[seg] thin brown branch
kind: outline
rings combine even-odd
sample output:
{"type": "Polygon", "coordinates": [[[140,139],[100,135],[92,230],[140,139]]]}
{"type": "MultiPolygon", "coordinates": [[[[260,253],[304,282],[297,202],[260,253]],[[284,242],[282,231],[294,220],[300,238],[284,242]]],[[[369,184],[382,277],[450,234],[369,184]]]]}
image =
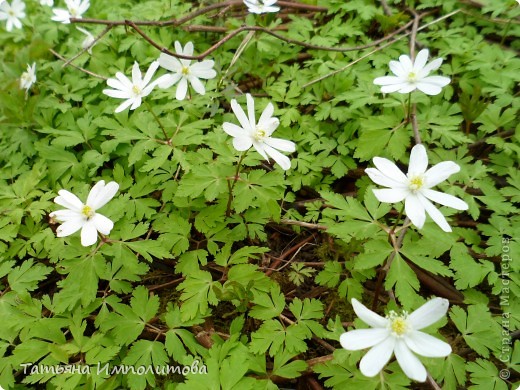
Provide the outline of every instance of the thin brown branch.
{"type": "Polygon", "coordinates": [[[295,220],[285,219],[284,219],[280,221],[282,222],[280,223],[290,225],[295,225],[307,228],[314,229],[323,230],[327,230],[327,226],[323,225],[316,224],[310,223],[295,220]]]}
{"type": "Polygon", "coordinates": [[[113,28],[113,26],[109,25],[101,32],[101,33],[97,35],[95,39],[87,46],[82,49],[82,50],[65,62],[62,66],[62,67],[66,67],[67,66],[77,58],[94,46],[97,42],[113,28]]]}
{"type": "MultiPolygon", "coordinates": [[[[71,64],[69,65],[76,69],[81,71],[94,77],[102,79],[106,81],[108,78],[97,74],[80,67],[73,64],[71,64]]],[[[52,49],[49,49],[50,52],[62,61],[67,62],[67,59],[62,56],[58,53],[52,49]]]]}

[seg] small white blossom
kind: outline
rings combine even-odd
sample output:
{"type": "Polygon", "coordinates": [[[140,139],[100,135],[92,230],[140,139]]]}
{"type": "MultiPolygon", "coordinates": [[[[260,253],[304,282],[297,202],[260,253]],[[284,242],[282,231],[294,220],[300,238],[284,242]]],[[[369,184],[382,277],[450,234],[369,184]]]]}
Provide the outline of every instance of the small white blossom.
{"type": "Polygon", "coordinates": [[[84,49],[88,48],[87,51],[90,54],[92,54],[92,49],[94,45],[96,44],[92,45],[95,40],[94,36],[88,31],[80,27],[76,27],[79,31],[86,35],[86,37],[83,41],[81,47],[82,45],[82,49],[84,49]]]}
{"type": "Polygon", "coordinates": [[[70,235],[81,229],[81,245],[86,246],[93,245],[97,240],[97,231],[104,235],[108,235],[113,227],[113,221],[95,211],[100,208],[110,201],[119,189],[119,185],[115,182],[110,182],[105,185],[105,181],[101,179],[91,190],[85,204],[75,195],[66,190],[60,190],[54,202],[66,208],[66,210],[59,210],[51,213],[50,217],[55,219],[62,223],[57,230],[57,237],[65,237],[70,235]]]}
{"type": "Polygon", "coordinates": [[[82,18],[82,15],[87,11],[90,6],[90,0],[65,0],[66,5],[68,9],[62,9],[58,8],[53,10],[54,15],[51,19],[54,21],[60,22],[64,24],[70,24],[70,18],[82,18]]]}
{"type": "MultiPolygon", "coordinates": [[[[183,100],[188,92],[188,81],[195,91],[201,95],[205,95],[205,88],[203,84],[199,79],[211,79],[215,77],[217,73],[213,68],[214,64],[214,60],[205,60],[191,64],[192,60],[179,59],[162,52],[158,60],[160,66],[172,72],[159,87],[164,88],[168,88],[178,82],[176,93],[176,100],[183,100]]],[[[177,54],[192,56],[194,51],[193,42],[188,42],[183,49],[179,41],[175,41],[175,49],[177,54]]]]}
{"type": "Polygon", "coordinates": [[[268,156],[272,158],[285,170],[289,169],[291,165],[289,158],[278,151],[279,150],[290,153],[295,151],[295,143],[291,141],[271,137],[271,135],[279,125],[279,120],[273,117],[274,107],[271,102],[266,106],[257,124],[255,116],[254,100],[250,94],[246,94],[247,104],[248,118],[242,108],[235,99],[231,99],[231,106],[234,113],[240,123],[241,127],[232,123],[227,122],[223,123],[223,128],[226,133],[233,137],[233,145],[237,151],[245,151],[253,146],[258,153],[264,158],[269,160],[268,156]]]}
{"type": "Polygon", "coordinates": [[[54,0],[40,0],[40,4],[42,5],[51,6],[51,8],[54,4],[54,0]]]}
{"type": "Polygon", "coordinates": [[[401,55],[398,61],[390,61],[389,65],[390,69],[395,76],[387,76],[379,77],[374,80],[374,84],[381,85],[381,92],[386,93],[397,92],[405,94],[413,91],[417,89],[429,95],[436,95],[440,93],[443,87],[449,84],[450,78],[442,76],[429,76],[430,72],[437,70],[441,65],[444,59],[438,58],[427,64],[429,53],[428,49],[422,49],[413,62],[408,55],[401,55]]]}
{"type": "Polygon", "coordinates": [[[18,29],[22,27],[21,19],[25,18],[25,3],[21,0],[13,0],[10,4],[8,1],[2,2],[0,0],[0,20],[6,20],[6,29],[8,32],[12,31],[13,27],[18,28],[18,29]]]}
{"type": "Polygon", "coordinates": [[[392,310],[385,318],[370,310],[355,299],[352,299],[352,305],[357,316],[373,328],[352,330],[341,335],[340,340],[341,346],[348,350],[359,350],[367,348],[371,348],[360,361],[360,370],[366,377],[372,377],[378,374],[388,362],[394,353],[399,364],[405,374],[413,380],[424,382],[427,377],[426,369],[414,353],[426,357],[444,357],[449,355],[452,350],[450,345],[420,330],[436,322],[446,315],[449,305],[449,301],[442,298],[434,298],[426,303],[410,314],[406,312],[398,314],[392,310]]]}
{"type": "Polygon", "coordinates": [[[281,8],[275,5],[278,0],[243,0],[244,3],[248,8],[249,13],[261,14],[263,13],[278,12],[281,8]]]}
{"type": "Polygon", "coordinates": [[[115,89],[104,89],[103,93],[111,97],[121,99],[125,99],[127,100],[116,108],[115,113],[118,113],[124,110],[130,106],[130,110],[133,110],[140,106],[143,98],[150,94],[154,87],[168,76],[164,75],[152,82],[150,81],[160,64],[155,60],[150,66],[143,79],[138,63],[135,62],[132,69],[132,80],[131,80],[121,72],[116,72],[116,78],[107,79],[107,85],[115,89]]]}
{"type": "Polygon", "coordinates": [[[22,74],[20,78],[20,88],[22,89],[26,89],[27,92],[36,81],[36,64],[34,63],[31,65],[27,64],[27,71],[23,73],[22,74]]]}
{"type": "Polygon", "coordinates": [[[460,171],[459,165],[451,161],[447,161],[439,163],[427,170],[428,160],[426,149],[421,143],[413,147],[411,151],[409,167],[406,175],[392,162],[385,158],[375,157],[373,161],[376,168],[368,168],[364,170],[375,184],[390,188],[384,189],[374,189],[373,192],[379,201],[387,203],[395,203],[405,200],[405,212],[415,226],[422,228],[426,219],[425,212],[446,232],[451,232],[451,228],[442,214],[429,200],[460,210],[468,210],[467,203],[451,195],[430,189],[445,180],[451,175],[460,171]]]}

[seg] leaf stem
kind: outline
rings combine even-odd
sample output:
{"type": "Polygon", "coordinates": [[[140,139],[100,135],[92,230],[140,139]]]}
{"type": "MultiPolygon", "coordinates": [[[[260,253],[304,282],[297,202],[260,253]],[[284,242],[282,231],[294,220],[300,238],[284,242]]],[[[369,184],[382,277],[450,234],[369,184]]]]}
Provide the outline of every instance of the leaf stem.
{"type": "Polygon", "coordinates": [[[145,100],[144,101],[144,102],[149,111],[152,115],[157,123],[161,129],[165,138],[166,142],[171,146],[171,141],[168,136],[166,132],[165,128],[160,120],[153,110],[149,102],[145,100]]]}
{"type": "Polygon", "coordinates": [[[243,160],[247,153],[247,149],[245,152],[241,154],[238,160],[234,177],[233,176],[233,181],[231,184],[228,179],[228,187],[229,195],[226,210],[226,217],[229,217],[231,213],[231,205],[233,197],[233,191],[237,181],[238,181],[239,177],[240,170],[243,160]]]}

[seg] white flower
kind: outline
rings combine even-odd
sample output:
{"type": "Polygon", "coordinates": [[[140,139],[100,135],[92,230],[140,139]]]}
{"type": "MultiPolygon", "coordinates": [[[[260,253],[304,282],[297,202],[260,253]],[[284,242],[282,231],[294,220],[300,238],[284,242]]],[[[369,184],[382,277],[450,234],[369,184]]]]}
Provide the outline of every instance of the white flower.
{"type": "Polygon", "coordinates": [[[84,246],[89,246],[96,243],[98,230],[101,234],[108,235],[113,227],[113,222],[106,217],[96,212],[96,210],[102,207],[111,200],[119,189],[119,185],[112,181],[105,185],[104,180],[100,180],[91,190],[84,205],[77,196],[66,190],[59,190],[59,195],[53,201],[67,209],[51,212],[50,217],[62,222],[62,225],[57,228],[57,237],[65,237],[70,235],[81,229],[81,244],[84,246]]]}
{"type": "Polygon", "coordinates": [[[430,72],[436,70],[441,66],[443,59],[438,58],[427,64],[429,53],[428,49],[423,49],[417,55],[414,62],[406,55],[400,55],[399,61],[390,61],[389,65],[390,69],[396,76],[387,76],[379,77],[374,80],[374,84],[382,86],[381,92],[386,93],[396,92],[403,93],[409,93],[417,89],[429,95],[436,95],[440,93],[443,87],[450,83],[450,78],[442,76],[428,76],[430,72]]]}
{"type": "Polygon", "coordinates": [[[374,189],[373,192],[379,201],[387,203],[394,203],[405,200],[405,212],[415,226],[422,228],[426,219],[425,212],[446,232],[451,232],[451,228],[442,214],[429,200],[460,210],[468,210],[467,203],[451,195],[436,191],[430,188],[445,180],[451,175],[460,171],[460,167],[455,162],[447,161],[439,163],[427,170],[428,160],[425,147],[421,144],[412,147],[409,166],[407,176],[393,163],[387,159],[376,156],[373,161],[376,168],[367,168],[365,171],[376,184],[390,188],[384,189],[374,189]]]}
{"type": "Polygon", "coordinates": [[[231,106],[234,113],[240,123],[241,127],[232,123],[227,122],[223,123],[223,128],[225,132],[233,137],[233,145],[237,151],[244,151],[253,146],[260,155],[269,161],[268,156],[272,158],[285,170],[289,169],[291,165],[289,158],[278,151],[279,150],[290,153],[295,151],[295,143],[291,141],[271,137],[271,135],[278,126],[280,121],[276,118],[272,117],[274,110],[273,104],[269,103],[264,110],[257,124],[255,117],[254,100],[250,94],[246,94],[248,115],[248,118],[242,108],[235,99],[231,99],[231,106]]]}
{"type": "Polygon", "coordinates": [[[22,74],[20,78],[20,87],[21,89],[25,89],[28,91],[31,87],[36,81],[36,64],[34,63],[31,65],[27,64],[27,71],[23,73],[22,74]]]}
{"type": "Polygon", "coordinates": [[[53,9],[54,16],[51,18],[53,21],[57,21],[66,24],[70,24],[70,18],[82,18],[82,15],[87,11],[90,6],[89,0],[65,0],[66,5],[68,9],[53,9]]]}
{"type": "MultiPolygon", "coordinates": [[[[205,60],[191,64],[192,60],[178,59],[162,52],[158,60],[160,66],[172,72],[159,87],[164,88],[168,88],[178,82],[176,93],[176,100],[183,100],[187,92],[189,82],[195,91],[201,95],[205,95],[205,87],[199,79],[211,79],[215,77],[217,73],[213,68],[214,64],[214,60],[205,60]]],[[[175,41],[175,49],[177,54],[192,56],[194,49],[192,42],[188,42],[183,49],[179,41],[175,41]]]]}
{"type": "Polygon", "coordinates": [[[54,0],[40,0],[40,3],[41,5],[52,6],[54,5],[54,0]]]}
{"type": "Polygon", "coordinates": [[[116,108],[115,113],[118,113],[124,110],[130,106],[130,110],[133,110],[140,106],[142,102],[142,98],[150,94],[155,86],[167,77],[167,75],[162,76],[154,81],[150,82],[159,65],[158,61],[154,61],[150,66],[143,79],[138,63],[135,62],[132,69],[132,80],[128,79],[123,73],[119,72],[116,73],[116,78],[108,79],[106,84],[115,89],[104,89],[102,92],[108,96],[120,99],[128,99],[116,108]]]}
{"type": "Polygon", "coordinates": [[[95,40],[94,36],[88,31],[80,27],[76,27],[79,31],[86,35],[86,37],[83,41],[81,47],[82,45],[82,49],[84,49],[88,48],[87,51],[90,54],[92,54],[92,49],[95,44],[91,46],[95,40]]]}
{"type": "Polygon", "coordinates": [[[14,0],[10,3],[6,1],[4,2],[0,2],[0,20],[6,20],[6,30],[9,32],[13,30],[13,26],[18,29],[22,27],[21,19],[25,18],[25,3],[21,0],[14,0]]]}
{"type": "Polygon", "coordinates": [[[244,4],[248,7],[248,11],[252,13],[258,14],[274,12],[278,12],[281,8],[275,5],[278,0],[243,0],[244,4]]]}
{"type": "Polygon", "coordinates": [[[424,382],[427,377],[426,369],[414,353],[427,357],[444,357],[449,355],[452,350],[450,345],[430,335],[419,331],[441,319],[447,312],[449,305],[449,301],[442,298],[434,298],[426,303],[410,314],[404,312],[400,315],[391,310],[385,319],[367,308],[355,299],[352,299],[352,305],[357,316],[373,328],[353,330],[340,335],[340,342],[342,347],[348,350],[358,350],[372,347],[361,360],[360,369],[364,376],[372,377],[378,374],[388,362],[394,353],[399,364],[406,375],[413,380],[424,382]]]}

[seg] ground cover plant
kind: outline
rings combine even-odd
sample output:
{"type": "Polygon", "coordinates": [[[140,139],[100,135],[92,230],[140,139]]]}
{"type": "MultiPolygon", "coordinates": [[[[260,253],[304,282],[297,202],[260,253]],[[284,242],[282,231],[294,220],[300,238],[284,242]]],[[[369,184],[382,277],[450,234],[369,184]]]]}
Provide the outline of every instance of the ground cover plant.
{"type": "Polygon", "coordinates": [[[0,0],[0,386],[5,389],[429,389],[501,389],[518,388],[520,193],[519,156],[520,5],[514,0],[308,0],[296,1],[66,0],[0,0]]]}

